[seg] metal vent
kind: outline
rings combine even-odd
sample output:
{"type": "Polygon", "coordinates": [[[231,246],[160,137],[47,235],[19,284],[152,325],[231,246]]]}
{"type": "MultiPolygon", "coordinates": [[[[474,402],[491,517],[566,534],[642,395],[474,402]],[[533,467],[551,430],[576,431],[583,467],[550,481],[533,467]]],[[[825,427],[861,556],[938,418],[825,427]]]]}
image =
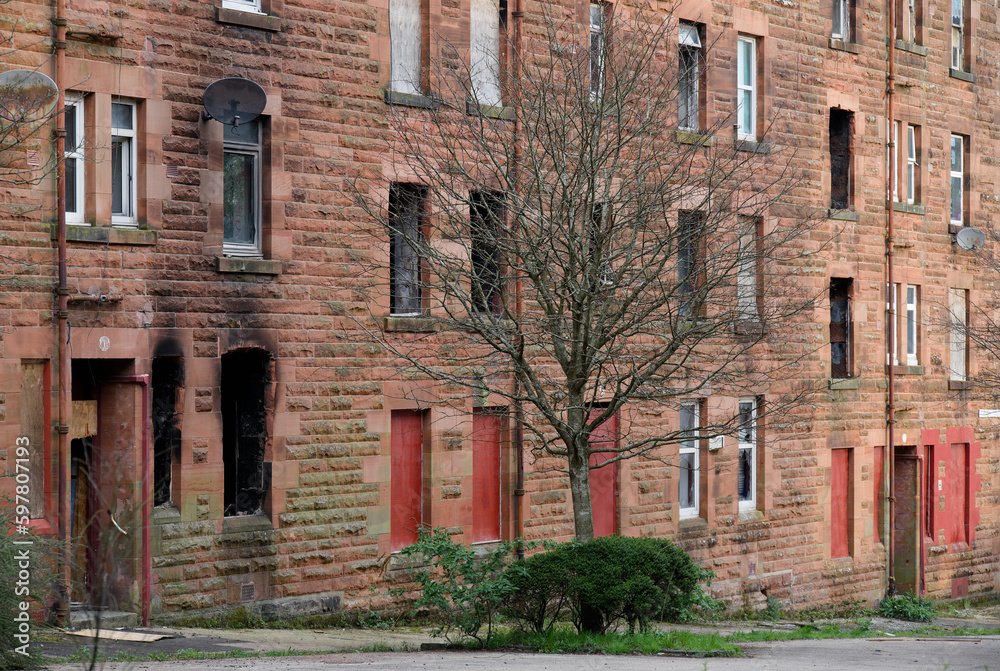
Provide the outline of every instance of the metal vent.
{"type": "Polygon", "coordinates": [[[241,602],[244,603],[255,601],[255,583],[251,582],[241,584],[241,602]]]}

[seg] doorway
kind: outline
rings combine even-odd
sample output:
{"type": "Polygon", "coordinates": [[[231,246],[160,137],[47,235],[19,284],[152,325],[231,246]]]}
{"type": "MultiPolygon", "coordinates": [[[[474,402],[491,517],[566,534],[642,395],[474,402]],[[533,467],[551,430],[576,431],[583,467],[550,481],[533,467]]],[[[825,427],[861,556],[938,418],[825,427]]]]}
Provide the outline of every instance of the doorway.
{"type": "Polygon", "coordinates": [[[893,495],[895,500],[893,506],[893,573],[896,591],[919,595],[922,582],[922,567],[920,553],[921,528],[920,471],[918,458],[913,447],[898,447],[895,455],[892,486],[893,495]]]}

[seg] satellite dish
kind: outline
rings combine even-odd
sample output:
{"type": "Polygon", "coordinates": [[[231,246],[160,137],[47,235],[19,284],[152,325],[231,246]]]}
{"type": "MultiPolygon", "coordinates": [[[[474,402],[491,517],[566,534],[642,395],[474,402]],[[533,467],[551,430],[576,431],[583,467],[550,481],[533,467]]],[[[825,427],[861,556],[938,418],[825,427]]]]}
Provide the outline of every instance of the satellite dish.
{"type": "Polygon", "coordinates": [[[224,124],[231,124],[235,126],[251,122],[259,116],[266,106],[266,94],[260,85],[248,79],[237,77],[230,77],[214,81],[207,87],[203,95],[204,112],[203,119],[212,118],[224,124]]]}
{"type": "Polygon", "coordinates": [[[955,241],[962,249],[975,251],[980,248],[985,242],[985,234],[981,231],[973,227],[963,227],[956,232],[955,237],[955,241]]]}
{"type": "Polygon", "coordinates": [[[29,70],[10,70],[0,74],[0,119],[18,123],[39,121],[47,117],[53,110],[58,99],[58,88],[51,78],[40,72],[29,70]]]}

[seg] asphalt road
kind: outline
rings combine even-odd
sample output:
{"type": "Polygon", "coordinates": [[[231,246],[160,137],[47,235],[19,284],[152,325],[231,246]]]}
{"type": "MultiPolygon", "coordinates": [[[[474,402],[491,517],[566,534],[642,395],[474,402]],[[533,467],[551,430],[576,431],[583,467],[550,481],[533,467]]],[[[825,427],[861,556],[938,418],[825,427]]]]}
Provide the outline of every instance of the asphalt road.
{"type": "MultiPolygon", "coordinates": [[[[879,671],[927,670],[942,671],[1000,671],[1000,637],[918,640],[899,638],[888,640],[843,639],[747,644],[743,658],[715,658],[705,659],[652,656],[551,655],[512,653],[421,652],[417,653],[359,653],[290,657],[274,657],[118,664],[103,664],[104,671],[241,671],[247,669],[266,671],[505,671],[663,671],[793,671],[875,669],[879,671]]],[[[80,665],[57,665],[50,668],[60,671],[77,670],[80,665]]]]}

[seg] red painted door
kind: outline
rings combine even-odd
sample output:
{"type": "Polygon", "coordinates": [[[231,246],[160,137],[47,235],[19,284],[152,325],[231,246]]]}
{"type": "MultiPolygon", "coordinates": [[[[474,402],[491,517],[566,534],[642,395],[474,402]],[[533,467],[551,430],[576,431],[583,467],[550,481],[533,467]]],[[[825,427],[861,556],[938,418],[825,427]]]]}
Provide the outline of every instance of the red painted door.
{"type": "Polygon", "coordinates": [[[967,527],[968,513],[968,483],[969,477],[968,468],[967,449],[965,444],[951,444],[951,462],[948,466],[948,489],[946,501],[949,522],[948,527],[948,543],[968,543],[968,531],[967,527]]]}
{"type": "Polygon", "coordinates": [[[848,506],[850,449],[833,449],[831,453],[831,557],[841,557],[849,555],[848,515],[848,506]]]}
{"type": "Polygon", "coordinates": [[[501,415],[486,409],[475,409],[473,420],[473,485],[472,489],[473,511],[471,543],[500,540],[501,531],[501,415]]]}
{"type": "MultiPolygon", "coordinates": [[[[613,535],[617,530],[617,493],[618,467],[617,462],[590,469],[589,475],[594,531],[594,537],[613,535]]],[[[618,419],[616,414],[591,434],[590,443],[593,448],[617,446],[618,426],[618,419]]],[[[607,460],[617,455],[613,453],[591,453],[590,458],[590,466],[604,464],[607,460]]],[[[601,411],[595,409],[594,414],[601,411]]]]}
{"type": "Polygon", "coordinates": [[[393,552],[413,543],[417,538],[417,532],[422,520],[422,454],[423,436],[422,415],[421,411],[401,410],[391,412],[391,492],[390,547],[393,552]]]}

